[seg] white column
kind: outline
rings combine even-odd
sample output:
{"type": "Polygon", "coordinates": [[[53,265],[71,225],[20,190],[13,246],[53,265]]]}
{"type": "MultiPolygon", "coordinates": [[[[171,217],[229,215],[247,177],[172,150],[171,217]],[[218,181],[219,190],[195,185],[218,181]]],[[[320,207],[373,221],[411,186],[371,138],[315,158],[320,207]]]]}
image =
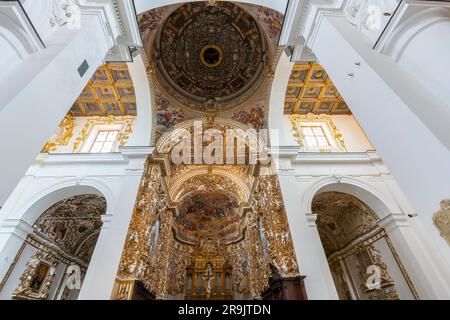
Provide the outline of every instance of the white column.
{"type": "Polygon", "coordinates": [[[79,295],[79,300],[108,300],[110,299],[127,234],[144,168],[144,164],[147,157],[151,150],[150,148],[134,148],[130,147],[123,150],[124,155],[128,157],[130,161],[128,168],[125,171],[121,192],[116,201],[115,207],[107,209],[107,213],[103,220],[104,223],[91,260],[79,295]]]}
{"type": "Polygon", "coordinates": [[[141,55],[137,55],[132,63],[128,63],[128,66],[135,91],[137,108],[137,116],[134,122],[133,129],[133,133],[131,133],[127,143],[128,146],[145,146],[151,144],[152,122],[152,109],[151,88],[149,81],[145,64],[141,55]]]}
{"type": "MultiPolygon", "coordinates": [[[[109,47],[102,30],[103,26],[100,20],[96,18],[90,18],[85,21],[83,30],[78,31],[67,31],[64,35],[72,40],[68,43],[55,42],[49,45],[44,51],[23,64],[22,68],[29,68],[34,71],[41,69],[37,74],[33,75],[29,71],[19,75],[29,78],[29,83],[24,83],[18,88],[12,89],[20,91],[0,109],[0,144],[2,151],[2,164],[0,168],[0,205],[3,205],[6,200],[33,161],[81,92],[94,71],[103,61],[109,47]],[[83,77],[79,76],[77,69],[86,58],[90,68],[83,77]]],[[[11,89],[4,87],[5,91],[11,89]]]]}
{"type": "Polygon", "coordinates": [[[15,33],[25,37],[42,39],[40,47],[24,57],[15,57],[14,46],[5,48],[7,58],[15,65],[0,75],[0,145],[2,157],[0,169],[0,207],[4,205],[8,197],[16,186],[79,95],[97,67],[104,63],[106,58],[118,61],[130,58],[128,46],[140,45],[139,32],[131,0],[124,0],[117,4],[111,0],[93,3],[92,1],[79,1],[80,6],[74,6],[73,22],[49,28],[50,21],[56,21],[56,14],[65,17],[65,12],[56,12],[62,3],[48,0],[41,0],[38,5],[36,1],[24,1],[24,8],[32,12],[24,13],[19,5],[13,12],[8,3],[0,5],[0,37],[13,31],[14,25],[10,24],[3,27],[4,12],[12,16],[14,11],[18,21],[27,20],[27,25],[33,24],[41,34],[37,35],[33,28],[29,27],[30,36],[20,29],[15,33]],[[80,74],[79,69],[85,60],[88,66],[87,71],[80,74]],[[27,16],[31,19],[28,23],[27,16]]]}
{"type": "Polygon", "coordinates": [[[448,270],[439,270],[441,264],[433,262],[439,261],[440,257],[436,255],[434,251],[427,249],[432,247],[426,237],[421,236],[421,230],[417,230],[420,226],[415,223],[413,219],[408,219],[403,215],[397,215],[391,214],[380,222],[380,227],[384,228],[390,239],[394,248],[397,253],[421,299],[450,299],[450,280],[448,276],[448,270]]]}
{"type": "MultiPolygon", "coordinates": [[[[439,135],[438,125],[431,131],[429,124],[425,125],[418,115],[442,109],[439,101],[432,96],[416,79],[391,59],[373,50],[364,35],[356,30],[344,17],[323,14],[314,38],[311,42],[312,49],[329,74],[352,111],[376,147],[378,152],[416,209],[432,240],[442,253],[442,256],[450,263],[450,250],[432,223],[432,214],[438,210],[440,201],[450,196],[450,153],[448,146],[449,136],[439,135]]],[[[432,115],[439,122],[440,113],[436,112],[432,115]]]]}
{"type": "MultiPolygon", "coordinates": [[[[303,211],[302,206],[300,189],[296,181],[293,170],[284,170],[278,170],[278,176],[293,243],[301,275],[306,276],[305,281],[305,285],[308,299],[313,300],[324,300],[339,299],[327,260],[318,233],[317,228],[311,227],[311,223],[315,225],[315,218],[311,219],[311,215],[303,211]]],[[[281,159],[280,162],[290,162],[290,159],[281,159]]]]}

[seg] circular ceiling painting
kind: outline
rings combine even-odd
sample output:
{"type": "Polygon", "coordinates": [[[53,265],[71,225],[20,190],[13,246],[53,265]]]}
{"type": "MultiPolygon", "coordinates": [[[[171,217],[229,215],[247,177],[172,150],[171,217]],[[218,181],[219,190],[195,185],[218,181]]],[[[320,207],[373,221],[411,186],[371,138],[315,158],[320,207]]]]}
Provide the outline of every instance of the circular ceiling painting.
{"type": "Polygon", "coordinates": [[[169,16],[160,33],[156,45],[156,59],[159,71],[158,75],[164,82],[169,84],[169,89],[174,89],[170,94],[194,110],[208,112],[223,111],[241,102],[255,90],[265,67],[265,39],[253,17],[237,5],[227,2],[220,2],[216,5],[212,6],[201,3],[190,3],[182,6],[169,16]]]}

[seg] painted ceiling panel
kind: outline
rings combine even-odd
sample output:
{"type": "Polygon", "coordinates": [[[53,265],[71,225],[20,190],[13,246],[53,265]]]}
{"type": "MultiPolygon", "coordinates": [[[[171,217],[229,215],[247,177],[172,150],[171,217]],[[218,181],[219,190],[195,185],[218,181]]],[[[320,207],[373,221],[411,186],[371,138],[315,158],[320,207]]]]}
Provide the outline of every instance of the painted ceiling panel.
{"type": "Polygon", "coordinates": [[[111,115],[120,116],[136,116],[136,99],[133,84],[127,65],[122,63],[113,63],[99,67],[77,100],[72,107],[70,111],[75,117],[100,116],[107,116],[111,115]]]}
{"type": "Polygon", "coordinates": [[[351,114],[350,110],[329,77],[325,70],[318,63],[296,63],[291,73],[288,85],[284,107],[284,114],[306,114],[310,113],[335,115],[338,114],[351,114]]]}

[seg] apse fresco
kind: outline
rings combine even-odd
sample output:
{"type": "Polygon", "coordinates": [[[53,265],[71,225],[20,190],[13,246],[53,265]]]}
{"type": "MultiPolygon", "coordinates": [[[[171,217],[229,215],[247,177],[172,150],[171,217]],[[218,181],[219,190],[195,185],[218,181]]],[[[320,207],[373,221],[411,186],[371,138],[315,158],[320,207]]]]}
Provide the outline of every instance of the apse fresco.
{"type": "Polygon", "coordinates": [[[197,242],[200,239],[212,234],[216,235],[224,241],[230,240],[238,237],[239,233],[238,225],[239,227],[240,217],[238,212],[239,208],[237,200],[233,197],[224,193],[216,192],[207,192],[188,195],[179,205],[180,213],[176,220],[178,231],[178,235],[186,240],[197,242]]]}

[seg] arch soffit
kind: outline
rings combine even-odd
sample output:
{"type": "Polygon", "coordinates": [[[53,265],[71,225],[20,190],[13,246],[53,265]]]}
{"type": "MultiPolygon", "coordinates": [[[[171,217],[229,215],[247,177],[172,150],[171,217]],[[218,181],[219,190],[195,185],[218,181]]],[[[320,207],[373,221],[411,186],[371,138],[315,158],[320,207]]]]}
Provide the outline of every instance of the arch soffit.
{"type": "Polygon", "coordinates": [[[334,191],[348,194],[360,200],[377,214],[380,219],[384,218],[392,213],[396,213],[401,212],[400,208],[395,204],[388,200],[387,197],[382,194],[371,186],[366,183],[354,178],[344,177],[339,180],[333,177],[327,177],[315,182],[315,183],[306,190],[303,196],[303,201],[305,212],[312,213],[312,204],[315,196],[321,193],[334,191]]]}
{"type": "Polygon", "coordinates": [[[20,219],[28,223],[30,226],[34,224],[41,215],[43,213],[53,205],[65,199],[75,196],[86,194],[94,194],[105,198],[107,205],[107,209],[106,214],[108,214],[113,206],[115,197],[111,189],[107,185],[102,182],[94,180],[89,180],[85,179],[80,183],[75,180],[63,182],[52,186],[38,192],[31,196],[21,207],[17,208],[16,212],[21,212],[20,219]]]}
{"type": "Polygon", "coordinates": [[[394,32],[390,35],[384,47],[383,52],[384,53],[390,56],[396,61],[400,60],[404,51],[410,42],[419,34],[426,29],[435,24],[444,21],[450,21],[450,13],[448,8],[429,8],[427,9],[423,9],[403,21],[396,27],[394,32]]]}
{"type": "MultiPolygon", "coordinates": [[[[170,185],[169,190],[169,196],[172,202],[178,202],[183,195],[184,195],[183,190],[185,188],[185,184],[189,179],[197,177],[204,176],[208,174],[208,168],[202,168],[200,169],[194,169],[190,170],[183,174],[179,177],[170,185]]],[[[234,185],[235,185],[240,194],[235,196],[242,202],[247,202],[250,196],[250,189],[246,182],[242,178],[230,171],[225,169],[215,168],[214,167],[213,174],[224,178],[230,181],[234,185]]]]}

